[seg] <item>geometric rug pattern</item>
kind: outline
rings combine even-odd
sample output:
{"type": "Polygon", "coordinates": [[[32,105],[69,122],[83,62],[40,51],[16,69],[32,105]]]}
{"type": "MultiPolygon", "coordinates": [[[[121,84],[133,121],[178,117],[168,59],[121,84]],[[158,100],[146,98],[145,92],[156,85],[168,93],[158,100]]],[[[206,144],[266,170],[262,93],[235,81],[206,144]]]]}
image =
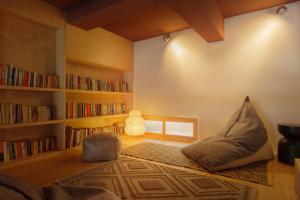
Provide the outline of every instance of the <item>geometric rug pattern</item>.
{"type": "Polygon", "coordinates": [[[59,183],[63,185],[82,186],[98,186],[103,187],[118,195],[121,199],[128,200],[144,199],[155,200],[161,199],[176,200],[190,200],[195,199],[202,200],[252,200],[256,199],[256,190],[248,186],[201,175],[197,175],[186,171],[163,166],[157,164],[126,157],[121,157],[120,159],[91,170],[60,180],[59,183]]]}
{"type": "MultiPolygon", "coordinates": [[[[134,145],[122,150],[121,154],[125,155],[143,159],[174,165],[203,171],[208,172],[208,171],[201,167],[195,162],[184,154],[179,147],[172,146],[154,143],[144,142],[134,145]]],[[[247,165],[242,167],[225,170],[219,171],[214,173],[232,178],[249,181],[266,185],[272,185],[272,176],[267,161],[262,161],[264,162],[259,162],[247,165]]]]}

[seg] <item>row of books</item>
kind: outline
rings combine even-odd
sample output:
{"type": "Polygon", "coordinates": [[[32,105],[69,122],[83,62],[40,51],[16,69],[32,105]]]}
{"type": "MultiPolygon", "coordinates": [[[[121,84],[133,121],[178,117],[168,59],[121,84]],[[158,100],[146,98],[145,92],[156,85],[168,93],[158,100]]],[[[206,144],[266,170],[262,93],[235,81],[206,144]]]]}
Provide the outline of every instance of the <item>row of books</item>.
{"type": "Polygon", "coordinates": [[[60,83],[59,76],[55,75],[43,75],[36,72],[32,72],[28,71],[18,68],[11,64],[0,64],[0,83],[1,85],[14,86],[37,87],[42,88],[60,88],[59,81],[60,83]]]}
{"type": "Polygon", "coordinates": [[[75,118],[90,117],[99,116],[110,115],[125,114],[126,112],[126,104],[97,104],[79,103],[67,102],[66,105],[66,118],[75,118]]]}
{"type": "Polygon", "coordinates": [[[118,92],[128,92],[128,83],[124,82],[113,81],[105,80],[98,80],[94,78],[91,77],[79,76],[71,74],[66,74],[66,89],[70,89],[87,90],[99,91],[118,92]]]}
{"type": "Polygon", "coordinates": [[[84,139],[88,137],[89,135],[105,133],[114,133],[123,134],[125,125],[124,123],[116,123],[111,126],[100,127],[94,128],[78,128],[66,127],[66,148],[70,148],[76,146],[81,145],[84,139]]]}
{"type": "Polygon", "coordinates": [[[19,159],[27,157],[27,156],[36,155],[36,154],[51,151],[55,151],[56,149],[56,138],[54,137],[43,137],[45,138],[33,139],[28,139],[17,141],[8,142],[6,141],[0,141],[0,162],[7,162],[11,160],[19,159]]]}
{"type": "Polygon", "coordinates": [[[25,123],[29,123],[34,122],[51,120],[55,119],[55,107],[53,106],[33,106],[17,104],[9,103],[0,103],[0,124],[6,124],[25,123]]]}

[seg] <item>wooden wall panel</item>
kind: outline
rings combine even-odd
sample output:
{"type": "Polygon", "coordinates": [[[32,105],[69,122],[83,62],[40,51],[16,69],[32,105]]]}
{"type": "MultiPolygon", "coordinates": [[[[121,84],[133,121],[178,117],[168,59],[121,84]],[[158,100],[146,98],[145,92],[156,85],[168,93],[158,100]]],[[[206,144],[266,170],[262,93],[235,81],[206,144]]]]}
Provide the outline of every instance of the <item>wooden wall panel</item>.
{"type": "Polygon", "coordinates": [[[56,58],[55,52],[56,46],[56,30],[42,25],[36,24],[14,16],[4,13],[0,10],[2,17],[2,23],[0,31],[2,38],[2,44],[0,48],[4,50],[0,52],[1,56],[1,63],[13,64],[22,69],[31,71],[35,71],[44,74],[55,74],[56,58]]]}
{"type": "Polygon", "coordinates": [[[45,2],[38,0],[1,0],[0,3],[0,9],[2,9],[6,11],[11,12],[11,14],[15,13],[15,14],[31,21],[39,22],[43,24],[47,24],[50,26],[57,28],[61,28],[64,26],[65,22],[64,17],[64,13],[58,9],[45,2]]]}
{"type": "Polygon", "coordinates": [[[133,61],[133,43],[130,41],[100,28],[96,28],[89,31],[85,31],[68,24],[66,26],[66,57],[74,60],[79,61],[94,63],[95,65],[99,65],[108,66],[120,70],[127,71],[132,69],[133,61]]]}
{"type": "Polygon", "coordinates": [[[123,81],[123,72],[119,71],[115,71],[101,68],[93,66],[85,65],[71,62],[67,62],[66,69],[66,73],[82,76],[90,77],[95,78],[99,80],[108,80],[119,81],[119,82],[123,81]]]}

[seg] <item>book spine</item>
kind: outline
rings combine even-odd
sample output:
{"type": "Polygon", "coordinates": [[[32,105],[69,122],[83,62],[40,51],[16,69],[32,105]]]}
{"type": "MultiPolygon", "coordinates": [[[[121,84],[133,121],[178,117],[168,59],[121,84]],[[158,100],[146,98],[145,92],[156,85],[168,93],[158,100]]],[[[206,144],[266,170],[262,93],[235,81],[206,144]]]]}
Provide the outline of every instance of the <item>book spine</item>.
{"type": "Polygon", "coordinates": [[[60,85],[59,82],[60,81],[59,76],[53,75],[43,75],[36,72],[27,71],[19,68],[11,64],[0,64],[0,85],[15,86],[33,87],[54,88],[59,88],[60,85]]]}
{"type": "Polygon", "coordinates": [[[66,105],[66,117],[69,118],[75,118],[92,117],[97,116],[112,115],[125,114],[126,112],[126,104],[93,104],[81,103],[67,102],[66,105]]]}
{"type": "Polygon", "coordinates": [[[0,162],[4,162],[4,142],[2,141],[0,141],[0,162]]]}
{"type": "Polygon", "coordinates": [[[25,123],[29,123],[33,122],[40,121],[54,120],[56,115],[56,110],[54,106],[29,106],[17,104],[1,103],[0,104],[0,124],[6,124],[25,123]]]}
{"type": "Polygon", "coordinates": [[[33,139],[29,139],[17,141],[8,142],[6,141],[0,141],[0,162],[7,162],[11,160],[19,159],[32,155],[45,152],[52,151],[56,150],[56,138],[54,137],[45,137],[43,138],[33,139]]]}
{"type": "Polygon", "coordinates": [[[128,83],[123,81],[119,82],[120,81],[104,80],[99,80],[91,77],[79,76],[72,74],[66,74],[66,88],[69,89],[85,90],[96,91],[118,92],[129,92],[128,89],[128,83]]]}

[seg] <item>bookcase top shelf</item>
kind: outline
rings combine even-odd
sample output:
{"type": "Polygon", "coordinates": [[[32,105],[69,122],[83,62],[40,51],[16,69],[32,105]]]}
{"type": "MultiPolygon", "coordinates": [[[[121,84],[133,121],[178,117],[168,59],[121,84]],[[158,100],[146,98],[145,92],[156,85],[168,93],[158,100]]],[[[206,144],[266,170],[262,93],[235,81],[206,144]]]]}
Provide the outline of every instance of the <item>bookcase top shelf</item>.
{"type": "Polygon", "coordinates": [[[24,91],[28,91],[45,92],[62,92],[65,90],[58,88],[42,88],[34,87],[18,86],[12,86],[0,85],[0,90],[11,90],[24,91]]]}
{"type": "Polygon", "coordinates": [[[65,89],[66,93],[72,93],[91,94],[106,95],[119,95],[127,96],[134,95],[130,92],[115,92],[103,91],[87,90],[83,90],[69,89],[65,89]]]}
{"type": "Polygon", "coordinates": [[[73,118],[67,119],[64,121],[69,122],[73,122],[85,120],[95,120],[100,119],[113,118],[128,117],[128,114],[121,114],[117,115],[107,115],[101,116],[91,117],[77,118],[73,118]]]}
{"type": "Polygon", "coordinates": [[[34,155],[28,156],[20,159],[12,160],[8,161],[10,162],[0,162],[0,170],[10,169],[8,168],[12,167],[15,167],[19,165],[24,165],[22,164],[33,162],[42,159],[48,158],[50,157],[59,155],[63,151],[47,151],[49,152],[45,152],[34,155]]]}
{"type": "Polygon", "coordinates": [[[92,117],[76,118],[67,119],[61,120],[53,120],[37,122],[27,123],[6,124],[0,125],[0,129],[18,128],[21,127],[37,126],[46,125],[60,124],[66,122],[73,122],[87,120],[107,119],[111,118],[115,118],[128,117],[128,114],[120,114],[118,115],[109,115],[92,117]]]}
{"type": "Polygon", "coordinates": [[[0,90],[5,90],[20,91],[24,91],[43,92],[61,92],[72,93],[85,94],[89,94],[108,95],[114,95],[125,96],[129,96],[134,95],[130,92],[115,92],[103,91],[85,90],[68,89],[52,88],[41,88],[33,87],[15,86],[10,86],[0,85],[0,90]]]}
{"type": "Polygon", "coordinates": [[[0,129],[4,129],[15,128],[24,127],[35,126],[46,125],[57,124],[62,123],[65,121],[63,120],[50,120],[48,121],[35,122],[29,123],[22,123],[10,124],[6,124],[0,125],[0,129]]]}

